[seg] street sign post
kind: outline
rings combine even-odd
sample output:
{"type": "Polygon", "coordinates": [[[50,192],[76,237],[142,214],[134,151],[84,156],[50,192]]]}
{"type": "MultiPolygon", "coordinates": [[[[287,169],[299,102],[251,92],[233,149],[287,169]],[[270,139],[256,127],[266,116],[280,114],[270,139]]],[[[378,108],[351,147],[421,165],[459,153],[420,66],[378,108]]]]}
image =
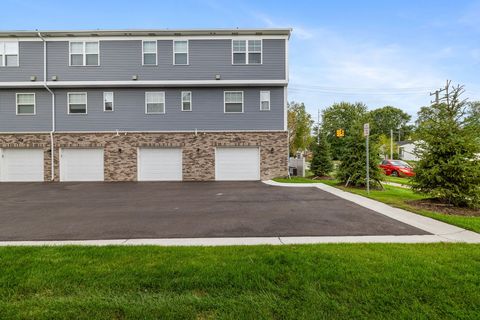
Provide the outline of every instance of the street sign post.
{"type": "Polygon", "coordinates": [[[370,130],[369,123],[365,123],[364,126],[364,135],[366,138],[366,181],[367,189],[367,193],[368,195],[370,190],[369,175],[369,132],[370,130]]]}

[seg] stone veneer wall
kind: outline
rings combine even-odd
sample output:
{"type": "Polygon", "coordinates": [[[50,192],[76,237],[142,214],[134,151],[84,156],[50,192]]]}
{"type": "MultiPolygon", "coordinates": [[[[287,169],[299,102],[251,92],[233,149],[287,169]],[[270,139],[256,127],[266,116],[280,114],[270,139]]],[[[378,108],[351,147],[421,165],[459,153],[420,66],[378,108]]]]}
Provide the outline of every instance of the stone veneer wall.
{"type": "MultiPolygon", "coordinates": [[[[137,181],[137,147],[181,147],[183,151],[183,180],[192,181],[215,180],[215,146],[256,146],[260,147],[261,165],[261,180],[287,175],[288,136],[286,132],[280,131],[278,132],[200,132],[196,135],[192,133],[121,133],[117,134],[113,133],[55,133],[55,180],[59,181],[59,148],[104,147],[104,158],[105,181],[137,181]]],[[[50,139],[48,134],[9,134],[0,136],[0,148],[43,148],[45,152],[45,182],[50,180],[50,139]]]]}

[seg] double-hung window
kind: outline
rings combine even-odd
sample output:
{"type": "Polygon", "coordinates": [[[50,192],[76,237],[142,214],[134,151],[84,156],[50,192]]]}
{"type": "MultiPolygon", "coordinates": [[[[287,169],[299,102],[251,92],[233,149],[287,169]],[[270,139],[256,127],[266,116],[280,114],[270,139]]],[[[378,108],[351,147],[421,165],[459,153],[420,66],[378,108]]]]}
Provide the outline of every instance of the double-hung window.
{"type": "Polygon", "coordinates": [[[224,112],[227,113],[243,113],[243,91],[225,91],[224,94],[224,112]]]}
{"type": "Polygon", "coordinates": [[[142,46],[143,58],[143,65],[157,65],[157,41],[143,41],[142,46]]]}
{"type": "Polygon", "coordinates": [[[262,64],[262,40],[232,40],[232,64],[262,64]]]}
{"type": "Polygon", "coordinates": [[[182,90],[181,95],[182,111],[192,111],[192,93],[189,91],[183,91],[182,90]]]}
{"type": "Polygon", "coordinates": [[[19,66],[19,47],[18,42],[14,42],[9,41],[5,42],[0,42],[0,67],[15,67],[19,66]]]}
{"type": "Polygon", "coordinates": [[[184,40],[180,41],[174,41],[173,43],[174,57],[174,65],[188,65],[189,61],[188,60],[188,41],[184,40]]]}
{"type": "Polygon", "coordinates": [[[35,93],[17,93],[16,96],[16,114],[19,115],[35,115],[36,112],[35,107],[36,103],[35,102],[35,93]]]}
{"type": "Polygon", "coordinates": [[[263,111],[269,111],[270,109],[270,91],[260,91],[260,110],[263,111]]]}
{"type": "Polygon", "coordinates": [[[146,92],[145,95],[145,110],[146,114],[164,114],[165,112],[165,92],[146,92]]]}
{"type": "Polygon", "coordinates": [[[70,42],[70,66],[99,66],[99,41],[84,41],[82,42],[70,42]]]}
{"type": "Polygon", "coordinates": [[[73,93],[68,93],[68,114],[87,114],[87,93],[82,93],[77,92],[73,93]]]}
{"type": "Polygon", "coordinates": [[[114,96],[113,92],[104,92],[103,95],[103,104],[104,110],[105,112],[110,111],[114,111],[114,96]]]}

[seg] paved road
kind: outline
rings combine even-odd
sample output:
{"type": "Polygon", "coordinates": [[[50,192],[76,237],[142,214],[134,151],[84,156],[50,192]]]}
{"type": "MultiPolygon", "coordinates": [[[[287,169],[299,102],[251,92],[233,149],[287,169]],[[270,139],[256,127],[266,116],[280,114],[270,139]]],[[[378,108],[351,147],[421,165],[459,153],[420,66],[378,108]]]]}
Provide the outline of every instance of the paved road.
{"type": "Polygon", "coordinates": [[[271,186],[258,182],[126,182],[122,183],[0,183],[0,240],[66,240],[144,238],[214,237],[329,236],[374,235],[422,235],[426,232],[397,221],[315,188],[288,188],[271,186]]]}

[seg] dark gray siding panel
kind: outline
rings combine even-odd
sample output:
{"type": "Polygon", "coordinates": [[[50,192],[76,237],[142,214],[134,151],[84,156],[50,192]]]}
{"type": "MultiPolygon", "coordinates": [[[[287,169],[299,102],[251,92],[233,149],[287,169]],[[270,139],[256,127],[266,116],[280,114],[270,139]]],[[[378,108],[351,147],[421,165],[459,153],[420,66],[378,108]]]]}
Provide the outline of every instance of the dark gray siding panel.
{"type": "Polygon", "coordinates": [[[244,90],[244,114],[224,114],[224,88],[187,88],[113,89],[56,90],[56,102],[57,131],[110,131],[114,130],[127,131],[168,131],[203,130],[283,130],[284,108],[284,100],[283,87],[271,87],[267,88],[250,87],[246,88],[229,88],[225,90],[244,90]],[[88,115],[67,115],[67,92],[88,92],[88,115]],[[145,91],[165,91],[166,109],[166,114],[145,114],[145,91]],[[192,112],[182,112],[180,108],[180,91],[192,91],[192,112]],[[115,112],[103,112],[102,100],[104,91],[114,91],[115,112]],[[260,111],[260,90],[271,90],[271,111],[260,111]]]}
{"type": "Polygon", "coordinates": [[[18,89],[14,90],[0,90],[0,132],[46,132],[51,130],[51,95],[46,90],[30,89],[18,89]],[[36,93],[36,115],[28,115],[16,116],[16,93],[23,93],[21,92],[36,93]]]}
{"type": "Polygon", "coordinates": [[[26,81],[30,81],[30,76],[36,76],[38,81],[43,81],[43,43],[40,41],[19,41],[19,67],[0,67],[0,82],[9,81],[7,82],[26,81]]]}
{"type": "Polygon", "coordinates": [[[100,66],[80,67],[69,67],[69,57],[68,42],[48,42],[48,76],[57,75],[60,81],[94,81],[131,80],[132,75],[138,75],[140,80],[214,80],[216,74],[220,74],[223,80],[285,80],[285,40],[279,39],[269,39],[263,40],[263,65],[232,65],[231,56],[231,40],[189,40],[189,65],[173,65],[173,40],[158,40],[158,66],[142,66],[142,44],[140,40],[100,41],[100,66]]]}

